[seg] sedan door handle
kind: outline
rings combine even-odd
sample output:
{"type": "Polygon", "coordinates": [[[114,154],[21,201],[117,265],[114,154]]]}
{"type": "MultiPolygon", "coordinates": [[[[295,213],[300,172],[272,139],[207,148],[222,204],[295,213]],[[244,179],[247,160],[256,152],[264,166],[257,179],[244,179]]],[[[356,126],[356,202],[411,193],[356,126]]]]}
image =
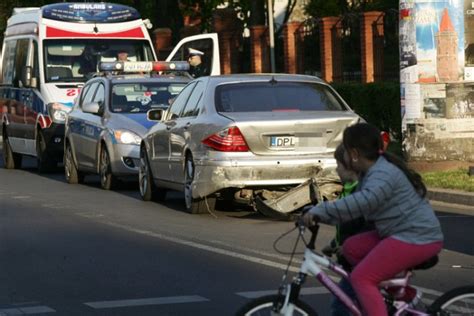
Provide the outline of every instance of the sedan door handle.
{"type": "Polygon", "coordinates": [[[186,130],[191,126],[191,124],[189,121],[184,127],[185,131],[186,130]]]}

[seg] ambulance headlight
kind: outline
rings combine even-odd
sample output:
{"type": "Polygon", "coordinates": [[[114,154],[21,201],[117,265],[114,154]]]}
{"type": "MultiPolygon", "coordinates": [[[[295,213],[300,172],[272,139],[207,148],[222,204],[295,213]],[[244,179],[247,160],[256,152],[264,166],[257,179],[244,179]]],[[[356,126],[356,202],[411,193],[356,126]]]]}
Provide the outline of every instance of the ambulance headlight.
{"type": "Polygon", "coordinates": [[[66,121],[67,115],[71,110],[71,107],[66,106],[60,103],[49,103],[48,106],[48,111],[49,115],[55,123],[63,123],[66,121]]]}

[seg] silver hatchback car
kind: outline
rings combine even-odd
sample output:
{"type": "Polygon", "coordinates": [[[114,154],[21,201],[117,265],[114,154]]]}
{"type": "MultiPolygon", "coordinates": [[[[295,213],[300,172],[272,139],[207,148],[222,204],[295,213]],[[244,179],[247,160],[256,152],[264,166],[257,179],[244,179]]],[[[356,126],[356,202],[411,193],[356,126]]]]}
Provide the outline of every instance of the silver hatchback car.
{"type": "Polygon", "coordinates": [[[186,210],[192,214],[214,209],[216,195],[226,198],[250,198],[254,192],[263,189],[283,189],[298,185],[317,174],[321,169],[330,170],[336,168],[333,153],[336,147],[342,140],[342,134],[345,127],[359,121],[360,117],[354,113],[333,88],[318,78],[311,76],[277,74],[273,75],[233,75],[205,77],[194,80],[185,87],[168,110],[151,110],[148,117],[159,121],[145,135],[141,144],[139,176],[140,193],[144,200],[163,199],[167,189],[184,191],[186,210]]]}

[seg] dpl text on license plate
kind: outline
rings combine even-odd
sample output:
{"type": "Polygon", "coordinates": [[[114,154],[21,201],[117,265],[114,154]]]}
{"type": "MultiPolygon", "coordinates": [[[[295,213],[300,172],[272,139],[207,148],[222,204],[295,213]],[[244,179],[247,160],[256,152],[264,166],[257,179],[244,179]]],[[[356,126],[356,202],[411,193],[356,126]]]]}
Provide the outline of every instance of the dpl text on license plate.
{"type": "Polygon", "coordinates": [[[276,148],[292,148],[296,146],[297,142],[297,138],[293,136],[272,136],[270,139],[270,146],[276,148]]]}

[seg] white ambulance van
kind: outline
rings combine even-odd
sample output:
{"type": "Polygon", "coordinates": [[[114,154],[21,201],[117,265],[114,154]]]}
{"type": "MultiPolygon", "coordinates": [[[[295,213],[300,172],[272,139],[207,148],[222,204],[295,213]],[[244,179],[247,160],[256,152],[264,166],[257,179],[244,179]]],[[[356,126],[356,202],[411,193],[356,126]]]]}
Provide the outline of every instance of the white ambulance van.
{"type": "Polygon", "coordinates": [[[135,9],[127,6],[108,3],[58,3],[36,8],[17,8],[8,21],[3,44],[0,65],[0,131],[3,136],[3,145],[4,167],[11,168],[20,168],[23,155],[37,156],[39,171],[51,169],[62,159],[63,152],[64,122],[84,82],[97,72],[99,63],[103,61],[115,61],[120,57],[130,61],[156,61],[156,56],[147,29],[152,27],[148,20],[143,20],[135,9]]]}

